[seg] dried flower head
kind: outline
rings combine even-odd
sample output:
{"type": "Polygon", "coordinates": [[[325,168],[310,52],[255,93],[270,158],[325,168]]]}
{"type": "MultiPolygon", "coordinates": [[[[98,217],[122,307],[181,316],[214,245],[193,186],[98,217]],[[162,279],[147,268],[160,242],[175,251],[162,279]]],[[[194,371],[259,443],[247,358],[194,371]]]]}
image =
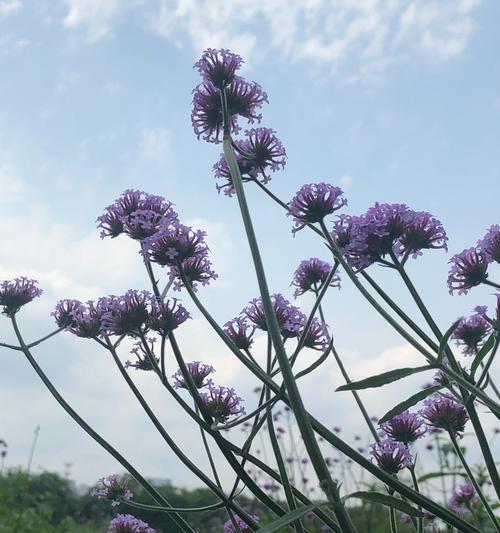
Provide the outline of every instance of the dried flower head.
{"type": "Polygon", "coordinates": [[[9,317],[13,317],[19,311],[21,307],[30,302],[41,295],[43,291],[38,286],[37,288],[38,281],[33,279],[29,279],[26,277],[20,277],[13,280],[5,280],[0,283],[0,304],[3,308],[3,314],[9,317]]]}
{"type": "Polygon", "coordinates": [[[347,204],[347,200],[342,197],[343,192],[340,188],[327,183],[321,182],[302,186],[289,203],[289,210],[287,215],[293,217],[295,226],[292,231],[295,233],[304,227],[305,225],[320,222],[328,215],[333,213],[347,204]]]}
{"type": "Polygon", "coordinates": [[[465,429],[465,425],[468,420],[468,416],[465,407],[461,404],[445,396],[435,396],[424,401],[425,406],[420,413],[426,420],[428,424],[436,428],[445,430],[455,435],[462,433],[465,429]]]}
{"type": "Polygon", "coordinates": [[[90,495],[101,499],[110,500],[112,507],[118,506],[123,500],[129,500],[133,498],[133,493],[128,488],[128,478],[126,477],[119,479],[117,475],[113,474],[99,479],[100,486],[91,490],[90,495]]]}
{"type": "Polygon", "coordinates": [[[416,414],[405,411],[382,424],[381,427],[385,435],[391,439],[402,443],[408,445],[414,442],[426,433],[426,430],[424,420],[416,414]]]}
{"type": "MultiPolygon", "coordinates": [[[[200,389],[212,385],[212,379],[206,379],[209,375],[215,372],[214,367],[198,361],[186,363],[187,369],[197,389],[200,389]]],[[[188,389],[188,386],[185,381],[181,369],[178,369],[172,377],[174,381],[174,387],[188,389]]]]}

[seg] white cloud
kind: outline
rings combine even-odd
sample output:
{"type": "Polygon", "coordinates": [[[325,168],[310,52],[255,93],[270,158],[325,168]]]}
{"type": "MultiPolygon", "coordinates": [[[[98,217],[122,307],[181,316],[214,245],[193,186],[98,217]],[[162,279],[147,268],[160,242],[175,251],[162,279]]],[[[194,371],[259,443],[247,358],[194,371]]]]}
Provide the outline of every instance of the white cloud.
{"type": "Polygon", "coordinates": [[[11,203],[20,200],[25,192],[25,185],[23,180],[10,165],[2,164],[0,167],[0,203],[11,203]]]}
{"type": "Polygon", "coordinates": [[[340,177],[339,180],[340,187],[346,192],[350,190],[352,186],[353,180],[351,176],[346,174],[340,177]]]}
{"type": "Polygon", "coordinates": [[[21,0],[2,0],[0,3],[0,17],[5,17],[10,15],[18,11],[22,8],[23,4],[21,0]]]}
{"type": "Polygon", "coordinates": [[[86,27],[88,31],[88,37],[91,42],[95,42],[105,36],[111,31],[112,23],[126,2],[120,2],[120,0],[68,0],[69,10],[63,22],[64,26],[68,28],[78,28],[82,26],[86,27]]]}
{"type": "Polygon", "coordinates": [[[169,156],[172,137],[171,132],[165,128],[161,127],[155,128],[144,128],[141,132],[141,136],[139,145],[141,153],[144,158],[160,162],[165,161],[169,156]]]}

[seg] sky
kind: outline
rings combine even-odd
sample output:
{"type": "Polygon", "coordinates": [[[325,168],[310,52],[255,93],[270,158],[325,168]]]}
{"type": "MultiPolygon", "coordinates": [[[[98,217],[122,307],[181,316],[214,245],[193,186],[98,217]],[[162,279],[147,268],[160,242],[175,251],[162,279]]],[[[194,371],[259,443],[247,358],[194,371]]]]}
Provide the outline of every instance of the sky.
{"type": "MultiPolygon", "coordinates": [[[[218,280],[198,293],[221,324],[236,315],[258,291],[236,201],[217,193],[211,170],[221,147],[196,140],[190,123],[191,92],[200,79],[192,66],[206,47],[227,47],[246,59],[242,75],[261,84],[269,96],[261,125],[274,128],[287,150],[287,167],[274,175],[269,188],[287,202],[304,182],[327,181],[342,187],[348,199],[347,213],[360,214],[376,201],[408,203],[413,209],[430,211],[442,221],[449,237],[450,255],[474,244],[498,218],[500,171],[500,73],[498,21],[500,4],[484,0],[253,0],[0,0],[0,226],[2,237],[0,280],[25,275],[38,279],[45,294],[18,314],[26,339],[37,339],[55,328],[50,314],[59,298],[90,299],[148,286],[134,242],[125,238],[100,240],[95,220],[127,187],[165,196],[174,203],[182,221],[206,231],[218,280]]],[[[147,476],[170,479],[180,486],[198,486],[198,482],[170,453],[127,390],[108,355],[91,342],[61,334],[36,349],[36,358],[71,404],[147,476]]],[[[62,471],[72,462],[71,477],[85,484],[122,469],[70,420],[48,393],[20,353],[0,349],[0,437],[9,442],[8,466],[26,465],[35,427],[41,427],[32,468],[62,471]]],[[[341,290],[329,293],[324,307],[338,349],[353,379],[423,361],[366,305],[345,276],[341,290]]],[[[314,256],[329,259],[319,241],[304,230],[292,238],[290,218],[253,187],[246,188],[271,290],[292,299],[291,277],[300,260],[314,256]]],[[[449,296],[446,285],[449,255],[440,250],[428,252],[408,266],[410,274],[443,329],[479,304],[494,305],[490,290],[479,287],[465,296],[449,296]]],[[[179,330],[179,340],[188,360],[199,359],[215,365],[217,383],[235,387],[249,409],[255,404],[255,380],[230,356],[182,292],[180,296],[194,317],[179,330]]],[[[332,361],[323,370],[302,380],[301,387],[307,407],[329,426],[340,426],[351,440],[362,422],[348,393],[333,392],[343,381],[332,361]]],[[[207,465],[201,445],[192,438],[195,430],[150,375],[132,375],[170,431],[200,465],[207,465]]],[[[425,379],[419,376],[362,395],[373,415],[381,415],[401,399],[414,393],[425,379]]],[[[418,315],[400,282],[389,272],[374,266],[371,272],[417,320],[418,315]]],[[[0,339],[4,342],[14,339],[7,318],[0,321],[0,339]]],[[[313,302],[307,295],[297,303],[307,311],[313,302]]],[[[264,349],[265,338],[257,339],[256,351],[264,349]]],[[[494,422],[482,415],[489,432],[494,422]]],[[[222,468],[225,483],[231,473],[222,468]]]]}

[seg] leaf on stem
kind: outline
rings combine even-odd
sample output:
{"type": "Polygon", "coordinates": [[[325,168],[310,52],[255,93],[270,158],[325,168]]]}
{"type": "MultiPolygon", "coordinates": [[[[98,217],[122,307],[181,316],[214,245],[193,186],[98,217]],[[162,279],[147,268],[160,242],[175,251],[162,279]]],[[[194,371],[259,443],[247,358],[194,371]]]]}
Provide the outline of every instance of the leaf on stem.
{"type": "Polygon", "coordinates": [[[359,498],[368,501],[381,504],[390,507],[394,508],[411,516],[420,517],[424,517],[424,513],[412,506],[408,503],[396,497],[380,493],[368,491],[369,492],[359,491],[348,495],[343,499],[354,498],[359,498]]]}
{"type": "Polygon", "coordinates": [[[391,409],[379,420],[379,425],[391,419],[400,414],[424,399],[433,394],[442,388],[442,385],[436,385],[425,389],[420,391],[409,398],[401,402],[391,409]]]}

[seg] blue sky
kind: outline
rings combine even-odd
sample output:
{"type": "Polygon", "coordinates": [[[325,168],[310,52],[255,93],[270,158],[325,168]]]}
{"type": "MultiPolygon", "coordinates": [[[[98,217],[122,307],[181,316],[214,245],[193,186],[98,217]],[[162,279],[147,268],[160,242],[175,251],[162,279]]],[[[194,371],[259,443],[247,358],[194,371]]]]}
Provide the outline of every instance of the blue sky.
{"type": "MultiPolygon", "coordinates": [[[[100,241],[94,220],[126,187],[163,195],[174,203],[182,219],[207,230],[219,281],[199,292],[221,322],[233,317],[257,291],[235,201],[217,194],[211,168],[221,149],[196,140],[190,124],[191,90],[199,80],[192,66],[205,47],[229,47],[246,58],[244,75],[260,83],[270,96],[262,124],[276,129],[288,152],[287,168],[273,177],[271,190],[287,201],[304,182],[326,180],[343,187],[349,200],[348,212],[358,214],[377,201],[408,203],[412,208],[434,212],[447,229],[452,254],[473,244],[498,217],[500,170],[500,120],[499,3],[483,1],[313,0],[202,1],[190,0],[1,0],[0,5],[0,224],[3,231],[0,279],[26,274],[38,278],[46,294],[23,312],[23,325],[29,337],[41,336],[53,326],[48,315],[58,299],[65,297],[91,298],[147,285],[132,241],[100,241]]],[[[110,362],[92,344],[61,336],[38,350],[43,366],[86,416],[150,475],[173,478],[178,484],[197,483],[169,456],[123,388],[110,362]],[[137,435],[151,435],[139,450],[137,435]]],[[[64,461],[74,461],[74,477],[87,483],[117,467],[66,418],[17,354],[2,351],[1,397],[0,435],[10,442],[10,465],[25,462],[33,427],[42,426],[35,465],[62,470],[64,461]]],[[[326,307],[338,345],[354,377],[420,361],[363,303],[346,281],[342,290],[331,295],[326,307]]],[[[299,260],[317,255],[326,259],[322,245],[303,231],[292,239],[289,219],[255,189],[248,192],[272,289],[291,297],[290,278],[299,260]]],[[[449,297],[445,283],[448,255],[436,250],[411,264],[410,271],[443,326],[480,303],[490,303],[489,290],[477,289],[465,297],[449,297]]],[[[248,395],[254,385],[197,317],[180,335],[192,359],[204,358],[220,365],[219,379],[248,395]]],[[[325,374],[320,395],[314,377],[303,384],[309,406],[333,425],[351,403],[348,396],[332,393],[341,381],[332,363],[325,374]]],[[[163,396],[147,376],[137,376],[173,431],[188,442],[190,430],[172,405],[163,413],[163,396]]],[[[390,407],[394,395],[412,392],[417,383],[410,380],[381,394],[365,393],[375,412],[390,407]]],[[[398,282],[379,269],[376,274],[409,309],[411,304],[398,282]]],[[[342,422],[351,433],[360,421],[354,416],[342,422]]],[[[0,326],[1,338],[12,337],[5,319],[0,326]]],[[[200,449],[191,452],[203,462],[200,449]]]]}

